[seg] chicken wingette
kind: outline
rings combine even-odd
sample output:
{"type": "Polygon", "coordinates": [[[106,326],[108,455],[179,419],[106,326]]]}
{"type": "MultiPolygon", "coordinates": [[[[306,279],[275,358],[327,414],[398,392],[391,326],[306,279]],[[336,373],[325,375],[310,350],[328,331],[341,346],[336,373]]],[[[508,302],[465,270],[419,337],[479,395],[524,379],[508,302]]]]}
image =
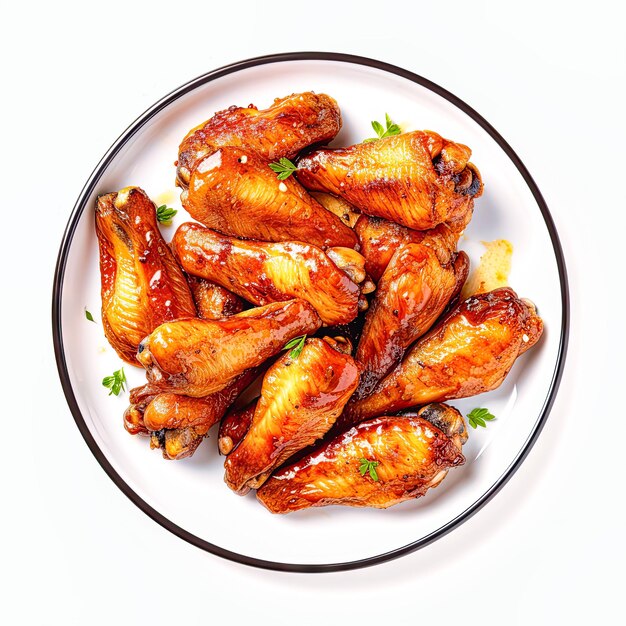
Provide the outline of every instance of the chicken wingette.
{"type": "Polygon", "coordinates": [[[314,333],[321,325],[321,321],[313,308],[304,300],[293,300],[248,310],[233,316],[217,320],[191,319],[162,324],[141,342],[138,349],[138,361],[146,368],[148,381],[162,392],[168,391],[195,397],[201,397],[220,391],[245,370],[259,365],[272,356],[279,353],[290,340],[301,335],[314,333]]]}
{"type": "Polygon", "coordinates": [[[428,403],[467,397],[495,389],[501,384],[517,358],[537,342],[543,332],[543,323],[530,302],[519,298],[511,288],[502,288],[471,297],[454,307],[431,331],[416,342],[398,366],[376,386],[372,394],[349,406],[335,427],[344,427],[375,416],[398,412],[403,409],[428,403]]]}
{"type": "Polygon", "coordinates": [[[469,161],[471,153],[469,147],[446,140],[432,131],[415,131],[343,148],[317,150],[298,160],[296,176],[307,189],[332,193],[343,198],[366,214],[381,217],[417,230],[429,229],[465,214],[473,204],[473,199],[482,193],[482,184],[479,172],[469,161]]]}
{"type": "Polygon", "coordinates": [[[181,198],[184,207],[192,217],[209,228],[230,236],[267,241],[301,241],[321,247],[340,246],[354,248],[357,242],[355,233],[335,215],[325,209],[303,189],[293,176],[281,181],[265,161],[253,152],[238,147],[226,146],[203,158],[192,172],[188,189],[182,191],[181,198]]]}
{"type": "Polygon", "coordinates": [[[365,270],[373,280],[377,282],[384,272],[395,252],[403,245],[409,243],[420,243],[433,249],[442,264],[448,264],[454,258],[459,240],[471,218],[472,211],[468,211],[464,217],[448,223],[441,224],[431,229],[422,231],[413,230],[381,218],[361,215],[354,226],[359,242],[359,251],[365,259],[365,270]]]}
{"type": "Polygon", "coordinates": [[[138,346],[142,339],[163,322],[188,317],[196,317],[196,311],[191,292],[183,274],[158,228],[156,216],[156,207],[143,190],[136,187],[128,187],[117,192],[100,196],[97,201],[95,217],[100,263],[103,329],[107,340],[123,360],[133,365],[137,365],[136,355],[138,346]]]}
{"type": "Polygon", "coordinates": [[[257,368],[251,368],[240,375],[219,392],[200,398],[196,398],[170,393],[159,394],[148,404],[144,412],[143,419],[145,426],[152,434],[151,447],[162,449],[163,457],[170,460],[186,458],[192,455],[212,425],[218,422],[224,415],[229,407],[257,375],[257,368]]]}
{"type": "MultiPolygon", "coordinates": [[[[348,323],[358,315],[360,288],[348,276],[349,271],[354,277],[359,268],[345,267],[345,271],[340,270],[321,249],[313,245],[297,242],[270,243],[255,241],[245,241],[225,236],[194,223],[186,223],[179,227],[172,242],[175,253],[185,271],[223,286],[253,304],[260,305],[297,298],[305,300],[313,306],[324,323],[330,325],[348,323]]],[[[340,254],[339,265],[344,260],[349,265],[350,258],[340,254]]],[[[347,249],[362,260],[357,252],[347,249]]],[[[365,276],[361,266],[361,280],[365,276]]]]}
{"type": "Polygon", "coordinates": [[[456,409],[446,405],[430,405],[421,409],[417,415],[397,416],[384,416],[361,423],[333,439],[294,463],[279,470],[257,491],[257,497],[271,513],[288,513],[311,507],[334,505],[384,508],[425,495],[427,491],[441,483],[450,468],[462,465],[465,460],[461,450],[467,434],[463,419],[456,409]]]}
{"type": "Polygon", "coordinates": [[[229,487],[241,495],[262,485],[271,472],[295,453],[305,448],[326,434],[335,422],[358,383],[359,370],[354,360],[347,354],[337,349],[338,344],[314,337],[306,340],[301,348],[295,348],[278,359],[268,370],[263,380],[261,392],[249,429],[241,442],[227,457],[225,463],[225,480],[229,487]]]}
{"type": "Polygon", "coordinates": [[[191,173],[199,161],[219,148],[225,146],[242,147],[251,150],[267,161],[276,161],[283,157],[292,159],[304,148],[313,144],[325,143],[333,139],[341,128],[341,114],[336,101],[328,95],[305,92],[278,99],[268,109],[258,110],[253,104],[245,108],[232,106],[215,114],[212,118],[190,131],[180,145],[177,166],[177,177],[179,185],[186,187],[189,183],[191,173]]]}
{"type": "Polygon", "coordinates": [[[387,374],[402,358],[406,349],[430,328],[453,298],[457,296],[468,275],[469,259],[464,252],[459,253],[454,261],[446,265],[442,264],[433,250],[421,244],[407,244],[397,250],[379,282],[373,302],[367,314],[355,357],[357,361],[363,368],[359,386],[352,399],[357,400],[370,394],[377,382],[387,374]]]}

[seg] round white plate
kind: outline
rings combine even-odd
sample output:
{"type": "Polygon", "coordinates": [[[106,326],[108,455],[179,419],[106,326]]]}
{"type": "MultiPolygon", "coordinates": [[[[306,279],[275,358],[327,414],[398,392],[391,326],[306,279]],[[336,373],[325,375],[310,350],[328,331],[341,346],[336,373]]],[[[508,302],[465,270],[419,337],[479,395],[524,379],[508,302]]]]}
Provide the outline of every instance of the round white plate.
{"type": "MultiPolygon", "coordinates": [[[[68,402],[81,434],[104,469],[126,495],[157,522],[184,539],[208,551],[249,565],[293,571],[328,571],[365,566],[393,558],[430,543],[461,523],[488,501],[516,470],[539,434],[554,399],[563,366],[567,339],[568,300],[565,266],[554,225],[542,197],[523,164],[499,134],[472,109],[444,89],[410,72],[373,60],[332,53],[293,53],[249,60],[210,72],[174,91],[153,106],[125,131],[97,166],[77,201],[61,245],[54,287],[53,326],[57,363],[68,402]],[[97,243],[94,228],[94,207],[97,196],[132,184],[144,188],[154,201],[181,208],[174,180],[178,144],[189,129],[231,105],[268,107],[275,98],[306,90],[329,93],[340,103],[344,125],[333,145],[349,145],[372,135],[371,120],[383,120],[386,112],[405,129],[433,129],[445,137],[470,146],[485,183],[485,194],[477,200],[473,219],[460,245],[476,264],[484,248],[481,242],[502,238],[510,240],[514,247],[510,284],[520,295],[534,300],[546,326],[541,342],[518,360],[501,388],[482,396],[452,403],[465,413],[476,407],[488,407],[498,418],[485,429],[472,430],[464,450],[466,465],[452,470],[440,486],[421,498],[384,510],[332,506],[281,516],[270,515],[252,494],[239,498],[223,482],[223,459],[217,455],[215,428],[191,459],[166,463],[159,451],[150,451],[147,438],[128,436],[121,423],[129,395],[109,396],[100,381],[123,364],[105,340],[99,316],[101,302],[97,243]],[[84,307],[93,313],[97,323],[86,321],[84,307]]],[[[124,366],[131,387],[145,383],[143,369],[124,366]]],[[[167,240],[188,215],[181,209],[173,226],[162,229],[167,240]]]]}

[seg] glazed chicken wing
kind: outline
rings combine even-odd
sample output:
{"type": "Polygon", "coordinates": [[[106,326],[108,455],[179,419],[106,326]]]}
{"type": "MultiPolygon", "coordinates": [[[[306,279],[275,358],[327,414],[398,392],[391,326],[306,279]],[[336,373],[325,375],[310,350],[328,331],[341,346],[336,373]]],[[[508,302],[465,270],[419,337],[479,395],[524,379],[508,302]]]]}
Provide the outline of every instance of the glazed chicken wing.
{"type": "Polygon", "coordinates": [[[473,198],[483,193],[479,171],[469,161],[471,150],[466,146],[451,142],[430,131],[414,131],[345,148],[317,150],[299,160],[296,174],[300,182],[308,189],[329,192],[343,198],[368,215],[378,216],[417,230],[426,230],[463,215],[473,203],[473,198]]]}
{"type": "Polygon", "coordinates": [[[341,416],[342,427],[379,415],[394,413],[408,407],[421,405],[431,402],[467,397],[495,389],[502,383],[518,356],[536,343],[542,334],[543,325],[532,304],[519,298],[511,288],[503,288],[469,298],[458,305],[426,335],[416,342],[399,365],[378,384],[371,395],[356,402],[341,416]]]}
{"type": "Polygon", "coordinates": [[[419,243],[433,249],[442,264],[450,263],[455,255],[458,241],[468,223],[473,212],[469,210],[465,216],[452,222],[441,224],[431,229],[423,231],[413,230],[381,218],[361,215],[355,225],[355,229],[359,242],[359,249],[361,254],[365,259],[365,269],[374,281],[378,281],[388,265],[392,257],[399,247],[407,243],[419,243]]]}
{"type": "Polygon", "coordinates": [[[261,392],[249,430],[242,441],[227,458],[225,464],[225,480],[229,487],[240,494],[244,494],[251,488],[259,488],[272,471],[295,453],[316,441],[328,431],[342,410],[358,383],[359,373],[358,367],[350,356],[337,350],[324,340],[312,338],[306,340],[301,352],[295,356],[291,351],[278,359],[265,375],[261,392]]]}
{"type": "Polygon", "coordinates": [[[242,408],[230,411],[225,415],[220,424],[218,439],[218,448],[221,455],[229,455],[239,444],[242,441],[249,429],[257,406],[257,400],[254,401],[242,408]]]}
{"type": "Polygon", "coordinates": [[[186,187],[189,182],[191,173],[199,161],[219,148],[225,146],[243,147],[256,153],[267,161],[276,161],[282,157],[292,159],[304,148],[313,144],[325,143],[333,139],[341,129],[341,117],[339,108],[335,100],[328,95],[305,92],[274,100],[272,107],[259,111],[253,104],[246,108],[234,106],[215,114],[210,120],[191,130],[180,145],[177,166],[177,177],[180,185],[186,187]]]}
{"type": "Polygon", "coordinates": [[[220,392],[201,398],[196,398],[170,393],[162,393],[153,398],[145,409],[143,416],[144,425],[151,433],[151,447],[162,449],[163,457],[169,460],[182,459],[192,455],[212,425],[219,421],[230,406],[257,375],[257,368],[250,368],[237,377],[220,392]]]}
{"type": "Polygon", "coordinates": [[[221,320],[209,320],[191,319],[162,324],[140,343],[137,358],[147,371],[148,381],[163,392],[169,391],[194,397],[202,397],[219,391],[245,370],[259,365],[272,356],[279,353],[287,342],[300,335],[314,333],[321,325],[321,321],[313,308],[304,300],[292,300],[249,310],[221,320]]]}
{"type": "Polygon", "coordinates": [[[156,207],[143,190],[135,187],[127,187],[116,193],[109,193],[98,198],[96,208],[96,231],[99,244],[103,327],[107,340],[123,360],[137,366],[136,353],[140,341],[161,323],[179,318],[196,316],[194,301],[184,276],[158,229],[156,217],[156,207]]]}
{"type": "Polygon", "coordinates": [[[180,195],[183,205],[193,218],[210,228],[231,236],[268,241],[303,241],[320,247],[339,246],[354,248],[356,244],[356,237],[353,231],[331,212],[326,210],[304,190],[292,176],[283,181],[279,180],[268,164],[253,152],[236,147],[226,146],[204,158],[192,172],[189,188],[180,195]]]}
{"type": "Polygon", "coordinates": [[[437,256],[431,249],[421,244],[407,244],[396,252],[379,282],[372,305],[368,311],[356,354],[356,360],[363,368],[359,386],[353,397],[355,401],[370,394],[377,382],[387,374],[401,359],[406,349],[429,329],[453,298],[457,296],[468,275],[469,259],[464,252],[459,253],[453,263],[442,265],[437,256]]]}
{"type": "MultiPolygon", "coordinates": [[[[182,266],[188,273],[206,278],[227,288],[252,303],[259,305],[299,298],[307,301],[315,308],[324,323],[330,325],[349,322],[357,316],[360,293],[359,287],[348,277],[347,271],[351,271],[354,276],[358,268],[346,268],[346,273],[340,270],[321,249],[313,245],[296,242],[272,243],[240,240],[225,236],[193,223],[185,223],[177,231],[173,240],[173,247],[182,266]]],[[[362,259],[357,253],[350,249],[352,253],[362,259]]]]}
{"type": "Polygon", "coordinates": [[[461,449],[467,437],[464,421],[456,409],[445,405],[432,405],[422,409],[417,416],[383,416],[357,425],[296,462],[276,472],[257,492],[257,498],[273,513],[288,513],[311,507],[338,505],[384,508],[425,495],[428,489],[437,486],[445,477],[449,469],[465,462],[461,449]]]}
{"type": "Polygon", "coordinates": [[[238,296],[227,289],[204,278],[191,275],[187,275],[187,281],[190,287],[197,310],[198,316],[202,319],[206,319],[213,320],[234,315],[244,310],[244,302],[238,296]]]}

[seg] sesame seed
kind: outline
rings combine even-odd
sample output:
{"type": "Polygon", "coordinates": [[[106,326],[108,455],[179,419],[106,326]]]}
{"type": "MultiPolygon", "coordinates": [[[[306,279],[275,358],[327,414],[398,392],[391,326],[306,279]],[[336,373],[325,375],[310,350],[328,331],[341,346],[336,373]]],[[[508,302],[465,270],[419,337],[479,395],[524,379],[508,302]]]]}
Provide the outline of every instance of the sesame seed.
{"type": "Polygon", "coordinates": [[[522,338],[525,343],[529,341],[529,339],[528,335],[524,334],[522,338]]]}
{"type": "Polygon", "coordinates": [[[286,192],[287,191],[287,187],[284,182],[280,182],[279,186],[279,190],[282,192],[286,192]]]}
{"type": "Polygon", "coordinates": [[[242,155],[240,158],[240,162],[243,164],[245,164],[246,163],[248,159],[247,155],[242,155]]]}

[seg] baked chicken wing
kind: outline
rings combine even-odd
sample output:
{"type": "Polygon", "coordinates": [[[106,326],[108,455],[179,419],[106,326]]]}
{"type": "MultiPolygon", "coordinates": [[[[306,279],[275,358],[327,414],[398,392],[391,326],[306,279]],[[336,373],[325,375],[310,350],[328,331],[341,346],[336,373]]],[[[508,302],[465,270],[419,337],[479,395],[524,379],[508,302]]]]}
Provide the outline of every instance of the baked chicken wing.
{"type": "Polygon", "coordinates": [[[363,368],[359,386],[353,397],[355,401],[370,394],[377,382],[387,374],[401,359],[406,349],[429,329],[453,298],[457,296],[468,275],[469,259],[464,252],[459,253],[454,261],[446,265],[442,265],[433,250],[421,244],[407,244],[399,249],[392,258],[380,281],[372,304],[367,315],[356,353],[356,360],[363,368]]]}
{"type": "Polygon", "coordinates": [[[212,320],[230,316],[241,312],[244,308],[244,302],[238,296],[222,286],[214,283],[204,278],[191,275],[187,275],[187,281],[190,287],[196,306],[199,318],[212,320]]]}
{"type": "Polygon", "coordinates": [[[392,257],[399,247],[408,243],[420,243],[433,249],[442,264],[448,264],[453,260],[459,239],[471,218],[471,209],[465,216],[452,222],[441,224],[431,229],[423,231],[413,230],[381,218],[361,215],[355,225],[355,229],[359,242],[359,251],[365,259],[365,270],[374,281],[378,281],[388,265],[392,257]]]}
{"type": "Polygon", "coordinates": [[[358,384],[359,370],[353,359],[321,339],[311,338],[306,340],[300,354],[289,352],[278,359],[265,375],[260,396],[247,435],[225,460],[225,480],[229,487],[240,494],[244,494],[251,488],[259,488],[272,471],[295,453],[313,443],[329,430],[358,384]]]}
{"type": "Polygon", "coordinates": [[[288,513],[311,507],[338,505],[384,508],[425,495],[429,488],[436,487],[445,477],[450,467],[462,465],[465,460],[461,450],[467,436],[464,421],[456,409],[445,405],[425,406],[416,416],[384,416],[361,423],[335,438],[296,462],[279,470],[257,491],[257,498],[273,513],[288,513]]]}
{"type": "Polygon", "coordinates": [[[399,365],[377,385],[371,395],[356,402],[341,417],[342,427],[379,415],[393,413],[409,407],[422,405],[427,403],[471,396],[495,389],[501,384],[517,358],[537,342],[543,332],[543,324],[532,303],[519,298],[511,288],[502,288],[471,297],[456,306],[426,335],[417,341],[399,365]]]}
{"type": "Polygon", "coordinates": [[[279,353],[290,340],[301,335],[314,333],[321,325],[321,321],[313,308],[304,300],[293,300],[288,302],[273,303],[263,307],[248,310],[231,317],[218,320],[189,319],[162,324],[141,342],[138,349],[138,361],[146,368],[148,381],[163,392],[169,391],[194,397],[202,397],[219,391],[245,370],[259,365],[272,356],[279,353]]]}
{"type": "Polygon", "coordinates": [[[99,244],[103,327],[106,338],[121,358],[130,364],[137,365],[136,356],[137,348],[142,339],[163,322],[186,317],[196,317],[196,310],[192,296],[184,276],[169,248],[160,233],[156,218],[156,207],[143,190],[136,187],[127,187],[116,193],[110,193],[99,197],[96,205],[96,231],[99,244]]]}
{"type": "Polygon", "coordinates": [[[171,460],[186,458],[192,455],[212,425],[218,422],[241,393],[257,376],[257,368],[250,368],[237,377],[220,392],[201,398],[196,398],[170,393],[162,393],[153,398],[145,409],[143,416],[144,425],[151,433],[151,448],[162,448],[163,458],[171,460]]]}
{"type": "Polygon", "coordinates": [[[429,229],[464,214],[473,203],[473,198],[483,193],[479,171],[469,161],[471,150],[466,146],[452,142],[431,131],[414,131],[345,148],[317,150],[299,160],[296,174],[299,180],[307,189],[332,193],[343,198],[366,214],[382,217],[417,230],[429,229]]]}
{"type": "MultiPolygon", "coordinates": [[[[359,268],[347,267],[345,272],[340,270],[321,249],[313,245],[296,242],[270,243],[240,240],[222,235],[193,223],[185,223],[177,231],[173,240],[173,247],[182,266],[188,273],[202,277],[225,287],[252,303],[259,305],[299,298],[307,301],[315,308],[323,322],[328,325],[347,323],[357,317],[360,289],[348,276],[348,270],[355,276],[359,268]]],[[[355,255],[362,259],[358,253],[348,249],[355,255]]]]}
{"type": "Polygon", "coordinates": [[[275,100],[272,106],[264,110],[258,110],[253,104],[246,108],[232,106],[215,114],[211,119],[190,131],[180,145],[177,166],[177,178],[181,186],[188,186],[191,173],[201,159],[223,146],[241,147],[254,151],[266,161],[275,161],[283,157],[292,159],[304,148],[313,144],[325,143],[333,139],[341,129],[341,114],[336,101],[328,95],[305,92],[275,100]]]}
{"type": "Polygon", "coordinates": [[[183,205],[193,218],[210,228],[231,236],[268,241],[303,241],[320,247],[339,246],[354,248],[356,244],[356,237],[353,231],[335,215],[325,209],[304,190],[292,176],[281,182],[267,163],[253,152],[237,147],[225,146],[204,158],[192,172],[188,191],[184,190],[181,195],[183,205]]]}

